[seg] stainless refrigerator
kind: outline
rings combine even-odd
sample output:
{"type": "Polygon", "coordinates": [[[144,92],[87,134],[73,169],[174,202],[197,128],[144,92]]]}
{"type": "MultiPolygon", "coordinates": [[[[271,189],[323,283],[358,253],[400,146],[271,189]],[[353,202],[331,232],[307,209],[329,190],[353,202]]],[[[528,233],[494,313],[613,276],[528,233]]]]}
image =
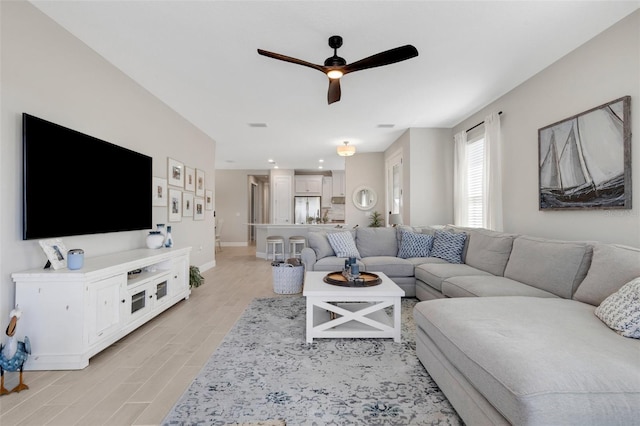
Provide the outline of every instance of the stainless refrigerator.
{"type": "Polygon", "coordinates": [[[295,224],[307,224],[307,218],[310,217],[314,219],[320,217],[321,201],[321,196],[296,196],[294,199],[294,216],[295,224]]]}

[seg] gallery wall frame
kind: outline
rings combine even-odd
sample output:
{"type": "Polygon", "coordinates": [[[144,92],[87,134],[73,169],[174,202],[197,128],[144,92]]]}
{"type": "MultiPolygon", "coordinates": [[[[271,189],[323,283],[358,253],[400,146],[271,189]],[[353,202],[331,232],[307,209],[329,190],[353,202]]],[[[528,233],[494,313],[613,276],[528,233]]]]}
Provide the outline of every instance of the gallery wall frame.
{"type": "Polygon", "coordinates": [[[167,164],[167,176],[168,184],[173,186],[177,186],[182,188],[184,185],[184,164],[178,161],[168,157],[167,164]]]}
{"type": "Polygon", "coordinates": [[[196,169],[196,188],[195,193],[196,191],[196,196],[200,197],[204,197],[205,193],[205,174],[204,170],[196,169]]]}
{"type": "Polygon", "coordinates": [[[184,187],[186,191],[191,191],[191,192],[195,191],[195,171],[194,169],[187,166],[185,166],[185,187],[184,187]]]}
{"type": "Polygon", "coordinates": [[[167,200],[168,196],[167,191],[167,180],[163,178],[157,177],[152,177],[152,206],[156,206],[162,207],[167,206],[167,200]]]}
{"type": "Polygon", "coordinates": [[[204,218],[205,202],[203,198],[196,197],[194,200],[194,209],[193,216],[194,220],[204,220],[204,218]]]}
{"type": "Polygon", "coordinates": [[[211,190],[205,190],[205,204],[206,210],[213,210],[213,191],[211,190]]]}
{"type": "Polygon", "coordinates": [[[182,218],[182,191],[176,189],[170,188],[168,192],[168,222],[181,222],[182,218]]]}
{"type": "Polygon", "coordinates": [[[631,96],[624,96],[544,127],[538,130],[539,166],[539,210],[614,209],[631,209],[631,96]]]}
{"type": "Polygon", "coordinates": [[[191,193],[184,192],[182,195],[182,216],[185,217],[192,217],[194,212],[193,208],[194,200],[194,195],[191,193]]]}

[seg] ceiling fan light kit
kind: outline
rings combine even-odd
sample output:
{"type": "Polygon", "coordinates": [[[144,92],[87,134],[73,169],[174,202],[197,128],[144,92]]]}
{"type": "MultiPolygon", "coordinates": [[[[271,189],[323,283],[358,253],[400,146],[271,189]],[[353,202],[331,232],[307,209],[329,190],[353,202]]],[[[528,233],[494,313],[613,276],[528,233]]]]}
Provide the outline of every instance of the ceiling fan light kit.
{"type": "Polygon", "coordinates": [[[338,146],[337,149],[337,154],[340,156],[350,156],[354,155],[356,150],[355,146],[349,145],[349,141],[344,141],[344,145],[338,146]]]}
{"type": "Polygon", "coordinates": [[[350,64],[347,64],[345,59],[337,55],[337,49],[342,46],[343,40],[341,36],[334,35],[329,38],[329,45],[334,51],[333,55],[325,60],[323,65],[319,65],[287,56],[259,49],[257,51],[261,55],[311,68],[316,69],[326,74],[329,79],[329,86],[327,99],[329,104],[339,101],[341,97],[340,78],[348,73],[395,63],[409,59],[419,55],[416,48],[411,45],[407,45],[385,51],[368,57],[350,64]]]}

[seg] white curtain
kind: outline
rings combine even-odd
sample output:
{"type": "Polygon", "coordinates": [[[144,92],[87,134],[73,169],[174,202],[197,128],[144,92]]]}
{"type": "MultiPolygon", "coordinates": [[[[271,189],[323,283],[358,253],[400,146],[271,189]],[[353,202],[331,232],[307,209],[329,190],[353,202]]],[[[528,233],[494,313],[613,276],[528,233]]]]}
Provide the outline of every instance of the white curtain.
{"type": "Polygon", "coordinates": [[[483,201],[483,215],[484,227],[492,230],[503,231],[502,173],[502,146],[500,122],[500,117],[498,113],[493,113],[486,117],[484,123],[485,130],[484,151],[484,166],[483,193],[485,198],[483,201]]]}
{"type": "Polygon", "coordinates": [[[468,202],[467,179],[468,168],[467,163],[467,133],[463,131],[454,135],[454,179],[453,183],[454,209],[454,225],[466,226],[468,223],[468,202]]]}

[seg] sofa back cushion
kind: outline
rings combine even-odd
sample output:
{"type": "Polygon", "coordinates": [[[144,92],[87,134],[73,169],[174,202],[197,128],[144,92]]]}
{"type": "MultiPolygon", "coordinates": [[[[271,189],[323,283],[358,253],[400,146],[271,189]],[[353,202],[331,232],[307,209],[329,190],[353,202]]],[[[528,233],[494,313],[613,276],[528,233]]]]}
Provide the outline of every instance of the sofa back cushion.
{"type": "Polygon", "coordinates": [[[591,246],[585,243],[553,240],[523,236],[519,236],[514,239],[512,251],[505,269],[504,276],[552,293],[564,298],[571,298],[576,288],[584,278],[590,263],[592,250],[591,246]]]}
{"type": "Polygon", "coordinates": [[[508,261],[510,256],[514,240],[517,235],[502,233],[481,228],[475,229],[470,228],[466,231],[468,236],[467,250],[465,260],[466,264],[473,267],[490,273],[497,276],[503,276],[508,261]]]}
{"type": "Polygon", "coordinates": [[[307,237],[308,246],[316,252],[316,257],[318,260],[329,256],[335,256],[335,253],[332,248],[329,242],[327,237],[326,232],[320,231],[309,231],[307,237]]]}
{"type": "Polygon", "coordinates": [[[637,277],[640,277],[640,249],[621,245],[597,243],[593,248],[593,256],[589,270],[585,278],[578,288],[573,298],[576,300],[596,306],[600,305],[608,296],[616,292],[626,283],[637,277]]]}
{"type": "Polygon", "coordinates": [[[398,243],[396,233],[396,228],[390,227],[380,227],[376,228],[368,227],[359,228],[356,229],[356,245],[359,252],[362,257],[379,256],[396,256],[398,252],[398,243]]]}

